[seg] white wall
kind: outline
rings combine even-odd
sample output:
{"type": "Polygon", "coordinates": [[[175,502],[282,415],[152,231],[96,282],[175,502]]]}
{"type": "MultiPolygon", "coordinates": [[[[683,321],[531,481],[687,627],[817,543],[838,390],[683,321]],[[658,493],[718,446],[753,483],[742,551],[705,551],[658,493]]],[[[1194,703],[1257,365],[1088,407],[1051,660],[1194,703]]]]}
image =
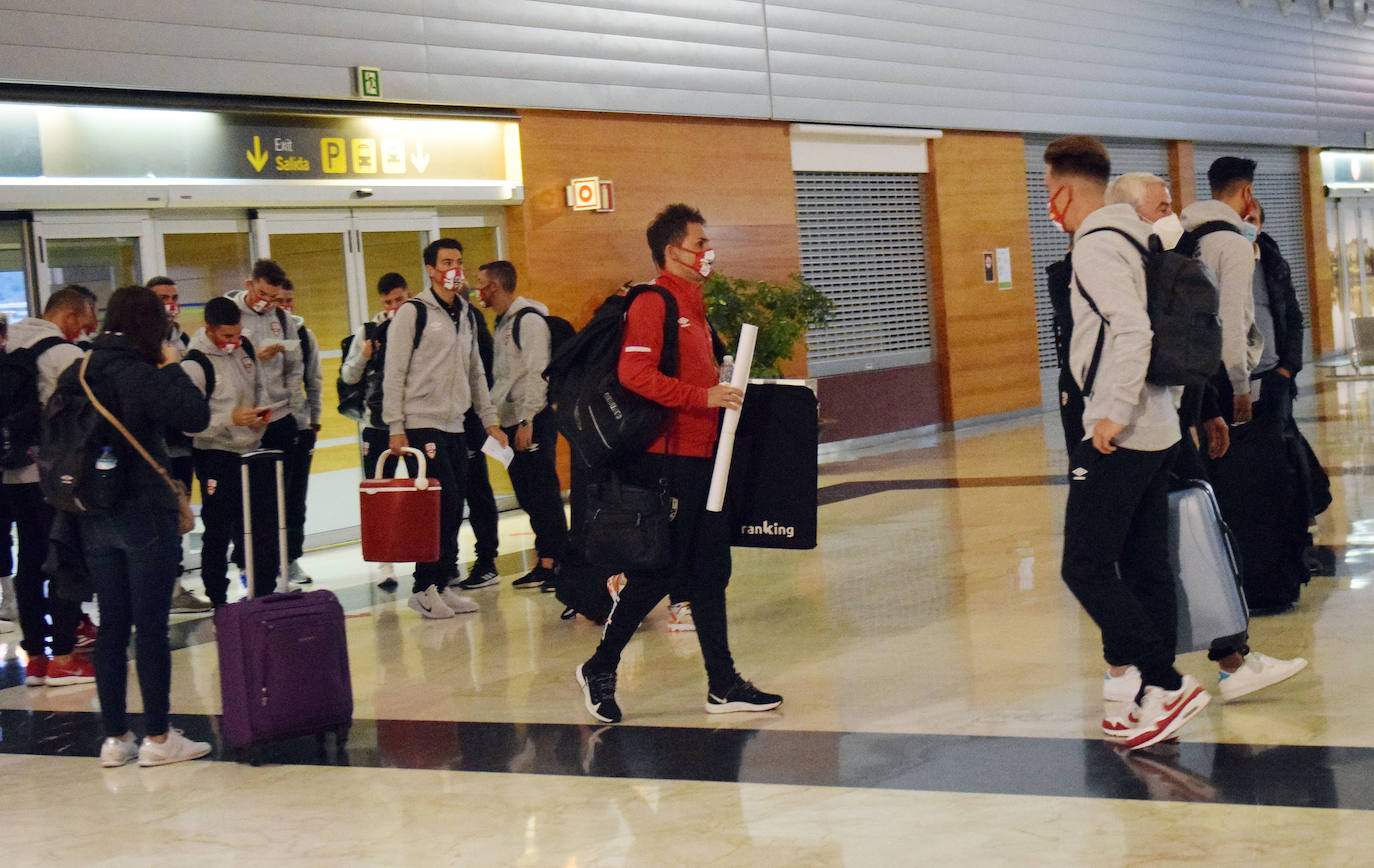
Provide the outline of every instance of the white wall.
{"type": "Polygon", "coordinates": [[[439,104],[606,110],[861,124],[1030,131],[1295,144],[1363,145],[1365,129],[1374,129],[1374,29],[1353,25],[1349,0],[1338,0],[1335,16],[1321,22],[1313,0],[1299,0],[1290,16],[1280,15],[1275,0],[1254,0],[1248,9],[1231,0],[526,0],[0,0],[0,80],[105,85],[151,89],[334,98],[350,96],[351,66],[381,66],[387,99],[439,104]]]}

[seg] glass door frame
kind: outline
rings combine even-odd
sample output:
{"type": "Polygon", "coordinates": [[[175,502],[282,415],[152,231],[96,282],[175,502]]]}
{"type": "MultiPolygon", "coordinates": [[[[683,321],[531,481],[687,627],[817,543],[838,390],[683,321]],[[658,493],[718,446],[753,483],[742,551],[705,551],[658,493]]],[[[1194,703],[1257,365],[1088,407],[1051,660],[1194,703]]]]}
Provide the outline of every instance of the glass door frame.
{"type": "Polygon", "coordinates": [[[138,240],[139,282],[144,281],[156,273],[161,264],[160,247],[151,214],[146,211],[41,211],[34,213],[32,225],[36,272],[37,307],[40,311],[53,290],[48,259],[48,241],[58,240],[100,238],[134,237],[138,240]]]}

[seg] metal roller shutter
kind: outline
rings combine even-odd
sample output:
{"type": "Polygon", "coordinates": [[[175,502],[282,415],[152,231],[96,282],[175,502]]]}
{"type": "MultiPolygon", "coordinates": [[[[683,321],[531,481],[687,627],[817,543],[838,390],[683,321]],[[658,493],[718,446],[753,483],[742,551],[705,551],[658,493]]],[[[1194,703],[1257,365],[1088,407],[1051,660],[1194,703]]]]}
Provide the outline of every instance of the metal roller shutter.
{"type": "MultiPolygon", "coordinates": [[[[1215,159],[1224,156],[1235,156],[1254,160],[1258,163],[1253,190],[1255,198],[1263,205],[1266,217],[1264,231],[1274,238],[1291,268],[1294,286],[1305,323],[1310,323],[1310,303],[1306,249],[1306,234],[1301,189],[1301,162],[1299,149],[1293,148],[1228,144],[1200,143],[1195,146],[1195,169],[1198,198],[1209,197],[1207,170],[1215,159]]],[[[1310,351],[1311,341],[1309,328],[1305,335],[1305,345],[1310,351]]]]}
{"type": "MultiPolygon", "coordinates": [[[[1040,362],[1042,369],[1057,368],[1053,337],[1052,314],[1044,268],[1065,256],[1069,249],[1069,236],[1059,231],[1048,219],[1048,194],[1044,185],[1044,150],[1059,135],[1026,135],[1025,140],[1025,155],[1035,294],[1035,304],[1040,362]]],[[[1149,140],[1101,139],[1110,154],[1113,176],[1134,172],[1143,172],[1156,175],[1168,182],[1168,155],[1166,142],[1149,140]]]]}
{"type": "Polygon", "coordinates": [[[829,172],[794,172],[803,277],[836,302],[835,313],[828,326],[808,332],[808,368],[813,376],[929,363],[932,346],[923,212],[924,182],[920,174],[829,172]]]}

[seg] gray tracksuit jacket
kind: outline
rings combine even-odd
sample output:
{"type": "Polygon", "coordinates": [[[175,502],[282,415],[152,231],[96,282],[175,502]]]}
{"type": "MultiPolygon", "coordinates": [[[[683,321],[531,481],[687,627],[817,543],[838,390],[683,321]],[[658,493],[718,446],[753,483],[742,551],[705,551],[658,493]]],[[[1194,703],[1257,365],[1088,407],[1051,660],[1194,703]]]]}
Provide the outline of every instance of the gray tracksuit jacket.
{"type": "MultiPolygon", "coordinates": [[[[1207,234],[1199,242],[1198,257],[1216,276],[1220,291],[1220,314],[1223,330],[1222,362],[1235,395],[1248,394],[1250,388],[1249,377],[1263,349],[1263,338],[1255,324],[1253,289],[1253,274],[1256,264],[1254,245],[1238,233],[1221,231],[1207,234]]],[[[1204,223],[1221,220],[1239,227],[1244,222],[1228,204],[1210,199],[1196,202],[1184,208],[1179,217],[1187,231],[1204,223]]]]}
{"type": "MultiPolygon", "coordinates": [[[[84,353],[76,344],[68,343],[53,346],[37,358],[36,365],[38,376],[38,394],[40,402],[45,403],[55,391],[59,376],[74,362],[82,358],[84,353]]],[[[9,325],[6,351],[31,347],[47,337],[64,337],[58,326],[40,317],[30,316],[9,325]]],[[[37,463],[16,469],[3,471],[3,483],[8,484],[35,484],[39,482],[37,463]]]]}
{"type": "MultiPolygon", "coordinates": [[[[259,362],[259,372],[263,394],[262,405],[274,405],[273,422],[290,414],[300,422],[298,414],[303,414],[304,373],[301,349],[282,351],[265,362],[259,362]]],[[[243,333],[259,352],[273,344],[297,338],[293,316],[274,308],[260,314],[252,310],[246,303],[246,291],[239,290],[226,295],[239,306],[242,316],[243,333]]]]}
{"type": "Polygon", "coordinates": [[[499,424],[503,427],[515,427],[521,420],[530,421],[547,406],[547,383],[542,374],[550,359],[550,332],[543,316],[548,313],[546,305],[518,296],[503,315],[497,320],[494,332],[494,384],[492,388],[492,400],[497,410],[499,424]],[[542,316],[527,315],[520,318],[520,346],[515,346],[514,325],[519,311],[531,308],[542,316]]]}
{"type": "MultiPolygon", "coordinates": [[[[261,441],[262,430],[235,425],[231,419],[234,408],[263,406],[265,397],[261,384],[260,370],[261,364],[250,358],[242,346],[227,354],[212,343],[203,328],[192,337],[188,350],[199,350],[208,358],[215,372],[215,387],[213,393],[206,396],[210,407],[210,423],[203,431],[193,434],[193,447],[200,450],[217,450],[242,453],[255,449],[261,441]]],[[[205,395],[206,377],[201,364],[194,360],[184,360],[181,364],[193,384],[205,395]]]]}
{"type": "Polygon", "coordinates": [[[1153,335],[1146,306],[1147,294],[1143,259],[1137,249],[1115,232],[1088,233],[1103,226],[1125,230],[1145,246],[1151,233],[1150,225],[1141,220],[1129,203],[1106,206],[1089,215],[1075,234],[1072,259],[1074,284],[1071,296],[1074,325],[1070,345],[1070,363],[1075,380],[1083,387],[1101,326],[1105,326],[1105,341],[1091,392],[1085,396],[1083,423],[1087,440],[1099,420],[1108,419],[1127,426],[1114,440],[1119,447],[1143,451],[1157,451],[1169,448],[1181,438],[1176,406],[1182,389],[1158,386],[1145,382],[1153,335]],[[1085,291],[1100,310],[1100,318],[1083,297],[1085,291]]]}
{"type": "Polygon", "coordinates": [[[406,429],[432,428],[452,433],[462,433],[465,411],[471,406],[486,427],[497,424],[497,416],[488,391],[485,372],[472,326],[467,317],[467,301],[457,297],[459,321],[456,325],[432,288],[411,299],[426,307],[426,324],[418,346],[413,345],[417,315],[415,305],[409,302],[396,313],[388,330],[383,386],[383,420],[393,435],[404,433],[406,429]]]}

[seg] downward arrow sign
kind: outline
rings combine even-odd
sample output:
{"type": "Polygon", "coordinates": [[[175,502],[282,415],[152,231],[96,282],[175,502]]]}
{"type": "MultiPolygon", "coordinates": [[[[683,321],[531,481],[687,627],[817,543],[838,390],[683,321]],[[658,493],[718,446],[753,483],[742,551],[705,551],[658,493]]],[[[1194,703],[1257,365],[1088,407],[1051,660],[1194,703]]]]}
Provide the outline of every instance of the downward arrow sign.
{"type": "Polygon", "coordinates": [[[424,150],[422,141],[417,140],[415,150],[410,156],[411,163],[418,172],[423,174],[430,163],[430,155],[424,150]]]}
{"type": "Polygon", "coordinates": [[[260,136],[254,136],[254,150],[245,152],[248,160],[255,170],[260,173],[268,160],[269,155],[261,149],[260,136]]]}

